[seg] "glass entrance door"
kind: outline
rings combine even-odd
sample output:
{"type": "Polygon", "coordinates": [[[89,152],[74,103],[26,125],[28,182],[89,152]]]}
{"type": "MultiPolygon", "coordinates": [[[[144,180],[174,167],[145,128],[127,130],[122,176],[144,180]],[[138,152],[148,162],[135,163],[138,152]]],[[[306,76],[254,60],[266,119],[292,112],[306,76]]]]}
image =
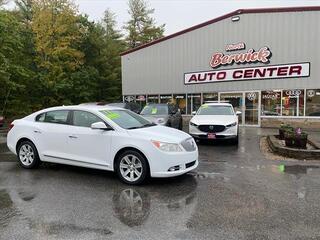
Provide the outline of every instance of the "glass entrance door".
{"type": "Polygon", "coordinates": [[[240,111],[242,114],[239,115],[239,124],[242,124],[243,108],[243,93],[221,93],[220,96],[220,101],[226,101],[232,104],[234,108],[235,111],[240,111]]]}
{"type": "Polygon", "coordinates": [[[245,120],[244,124],[247,125],[259,125],[259,99],[260,95],[259,92],[246,92],[245,95],[245,101],[244,99],[245,105],[245,120]]]}

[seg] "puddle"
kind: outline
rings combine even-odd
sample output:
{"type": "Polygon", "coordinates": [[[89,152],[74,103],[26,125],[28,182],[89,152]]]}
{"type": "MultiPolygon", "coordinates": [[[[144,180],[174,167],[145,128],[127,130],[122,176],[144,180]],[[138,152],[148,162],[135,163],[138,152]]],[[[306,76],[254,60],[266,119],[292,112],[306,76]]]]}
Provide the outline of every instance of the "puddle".
{"type": "Polygon", "coordinates": [[[120,192],[115,193],[113,197],[113,206],[114,212],[116,216],[121,222],[130,227],[140,226],[148,219],[150,212],[150,197],[147,192],[131,188],[127,188],[120,192]]]}
{"type": "Polygon", "coordinates": [[[0,228],[3,227],[5,227],[10,223],[11,219],[17,215],[17,213],[13,206],[13,203],[8,193],[4,190],[0,190],[0,228]]]}
{"type": "Polygon", "coordinates": [[[40,223],[33,223],[31,224],[31,228],[40,230],[45,232],[49,235],[56,235],[63,234],[72,233],[72,235],[76,234],[85,233],[96,233],[102,235],[108,235],[113,233],[109,230],[109,229],[101,227],[91,227],[79,226],[72,224],[68,224],[56,222],[52,222],[54,223],[44,223],[46,224],[40,223]]]}
{"type": "Polygon", "coordinates": [[[309,172],[307,171],[312,171],[312,169],[319,169],[319,166],[305,165],[287,165],[289,166],[283,165],[279,165],[278,168],[280,172],[284,172],[285,173],[297,175],[300,174],[306,174],[309,172]]]}
{"type": "Polygon", "coordinates": [[[30,201],[34,199],[36,195],[32,193],[23,191],[22,191],[18,193],[19,197],[23,200],[26,201],[30,201]]]}

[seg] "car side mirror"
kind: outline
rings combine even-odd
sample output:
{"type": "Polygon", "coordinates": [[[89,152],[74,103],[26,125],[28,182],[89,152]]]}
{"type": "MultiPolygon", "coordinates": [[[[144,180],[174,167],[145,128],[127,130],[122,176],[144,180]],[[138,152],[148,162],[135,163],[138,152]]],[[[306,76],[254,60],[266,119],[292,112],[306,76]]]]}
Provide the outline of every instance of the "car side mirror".
{"type": "Polygon", "coordinates": [[[107,126],[106,125],[104,122],[95,122],[97,123],[93,123],[91,126],[91,129],[96,130],[111,130],[113,129],[107,126]]]}
{"type": "Polygon", "coordinates": [[[196,115],[196,111],[194,111],[193,110],[192,115],[196,115]]]}
{"type": "Polygon", "coordinates": [[[240,111],[236,111],[236,115],[241,115],[243,113],[240,111]]]}

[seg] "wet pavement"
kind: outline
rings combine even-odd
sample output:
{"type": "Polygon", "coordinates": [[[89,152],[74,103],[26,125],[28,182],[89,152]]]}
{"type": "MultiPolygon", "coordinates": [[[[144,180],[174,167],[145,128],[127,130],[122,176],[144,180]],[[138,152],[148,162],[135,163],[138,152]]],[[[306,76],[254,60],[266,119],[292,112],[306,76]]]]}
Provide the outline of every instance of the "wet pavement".
{"type": "Polygon", "coordinates": [[[221,143],[199,145],[200,163],[197,170],[184,176],[172,179],[151,179],[144,186],[133,187],[122,184],[113,173],[53,164],[44,164],[38,170],[22,170],[9,154],[0,154],[0,239],[130,239],[283,239],[320,239],[320,164],[316,162],[266,160],[259,150],[259,142],[261,135],[274,131],[257,128],[242,128],[239,147],[221,143]]]}

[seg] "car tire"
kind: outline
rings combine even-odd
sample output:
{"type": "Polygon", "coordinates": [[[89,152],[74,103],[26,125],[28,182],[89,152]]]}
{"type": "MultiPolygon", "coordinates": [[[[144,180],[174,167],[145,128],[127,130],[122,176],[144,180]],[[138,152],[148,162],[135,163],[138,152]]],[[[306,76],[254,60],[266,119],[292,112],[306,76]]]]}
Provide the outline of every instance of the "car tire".
{"type": "Polygon", "coordinates": [[[19,162],[20,165],[24,168],[28,169],[32,169],[37,168],[40,164],[41,163],[38,152],[34,144],[30,141],[24,141],[20,143],[17,149],[17,155],[19,162]]]}
{"type": "Polygon", "coordinates": [[[116,161],[115,170],[120,179],[125,183],[131,185],[138,185],[143,183],[146,179],[149,173],[149,170],[147,161],[143,155],[137,151],[131,150],[127,150],[119,155],[116,161]]]}

